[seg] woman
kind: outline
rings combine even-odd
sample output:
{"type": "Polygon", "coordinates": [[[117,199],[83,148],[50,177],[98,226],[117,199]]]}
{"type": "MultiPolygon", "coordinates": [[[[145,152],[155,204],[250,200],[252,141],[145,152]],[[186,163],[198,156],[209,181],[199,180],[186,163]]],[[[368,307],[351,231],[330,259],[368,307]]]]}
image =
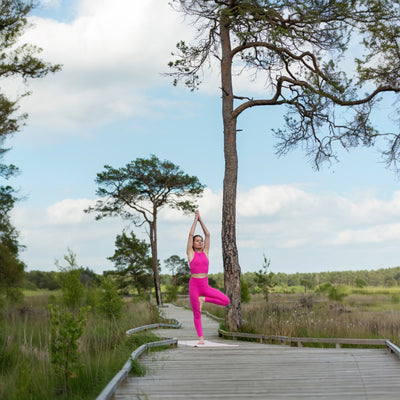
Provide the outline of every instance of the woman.
{"type": "Polygon", "coordinates": [[[225,306],[229,305],[229,298],[225,295],[216,289],[212,288],[208,285],[208,278],[209,260],[208,258],[210,242],[210,235],[201,218],[197,209],[195,216],[189,235],[187,247],[187,255],[190,267],[191,275],[189,283],[189,296],[193,312],[194,320],[194,325],[198,335],[200,345],[204,344],[204,340],[201,322],[201,309],[204,302],[207,302],[225,306]],[[199,222],[204,233],[205,238],[203,243],[203,238],[199,235],[194,235],[197,223],[199,222]]]}

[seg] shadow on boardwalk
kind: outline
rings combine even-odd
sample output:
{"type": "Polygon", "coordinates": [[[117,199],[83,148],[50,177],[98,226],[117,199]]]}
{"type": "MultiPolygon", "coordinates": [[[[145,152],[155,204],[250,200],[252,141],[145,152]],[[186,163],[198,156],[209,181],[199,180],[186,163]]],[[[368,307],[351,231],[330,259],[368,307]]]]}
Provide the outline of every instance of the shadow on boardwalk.
{"type": "MultiPolygon", "coordinates": [[[[129,377],[126,383],[117,390],[114,400],[143,399],[289,399],[370,399],[400,399],[400,362],[397,357],[387,353],[385,349],[321,349],[289,347],[254,343],[225,341],[218,338],[218,323],[203,315],[203,328],[206,339],[219,343],[238,344],[238,347],[215,347],[197,348],[180,345],[175,349],[144,355],[140,362],[148,368],[145,377],[129,377]]],[[[179,319],[184,325],[180,330],[162,329],[155,331],[160,337],[175,337],[181,340],[196,340],[191,311],[171,305],[164,309],[166,317],[179,319]]]]}

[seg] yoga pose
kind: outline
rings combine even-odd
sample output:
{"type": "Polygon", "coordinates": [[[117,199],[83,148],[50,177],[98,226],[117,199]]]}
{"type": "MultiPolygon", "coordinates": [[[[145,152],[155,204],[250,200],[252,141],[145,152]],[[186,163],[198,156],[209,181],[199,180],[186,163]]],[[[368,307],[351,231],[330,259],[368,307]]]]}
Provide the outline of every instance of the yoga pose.
{"type": "Polygon", "coordinates": [[[201,309],[204,302],[214,303],[218,305],[227,306],[229,303],[229,298],[224,294],[208,285],[208,277],[209,261],[208,257],[210,244],[210,235],[201,218],[197,209],[195,216],[189,235],[187,247],[187,255],[190,267],[191,275],[189,283],[189,296],[193,312],[194,320],[194,324],[199,340],[198,344],[204,344],[204,340],[201,321],[201,309]],[[204,233],[204,242],[202,236],[194,234],[197,223],[199,222],[204,233]]]}

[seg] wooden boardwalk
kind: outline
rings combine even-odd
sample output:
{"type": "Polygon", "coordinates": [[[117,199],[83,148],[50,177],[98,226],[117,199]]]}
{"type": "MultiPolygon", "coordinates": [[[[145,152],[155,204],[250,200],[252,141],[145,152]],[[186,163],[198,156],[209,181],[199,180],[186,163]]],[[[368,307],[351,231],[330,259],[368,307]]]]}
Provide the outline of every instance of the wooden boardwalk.
{"type": "MultiPolygon", "coordinates": [[[[175,349],[144,355],[140,362],[148,368],[145,377],[131,377],[116,391],[115,400],[148,399],[281,399],[366,399],[370,400],[387,399],[400,399],[400,360],[394,355],[388,354],[385,349],[323,349],[301,348],[243,342],[222,341],[217,335],[218,323],[203,316],[203,326],[206,339],[215,342],[239,345],[235,347],[214,347],[196,348],[180,345],[175,349]]],[[[163,337],[176,337],[180,340],[194,340],[196,336],[193,325],[191,311],[169,305],[165,310],[166,316],[176,318],[183,322],[183,327],[179,330],[160,329],[154,332],[163,337]]]]}

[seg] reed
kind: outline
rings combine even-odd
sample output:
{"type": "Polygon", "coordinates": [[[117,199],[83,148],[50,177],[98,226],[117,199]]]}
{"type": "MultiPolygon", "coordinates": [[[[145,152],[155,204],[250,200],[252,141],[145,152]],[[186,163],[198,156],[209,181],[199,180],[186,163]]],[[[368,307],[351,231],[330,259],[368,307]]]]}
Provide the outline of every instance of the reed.
{"type": "MultiPolygon", "coordinates": [[[[400,288],[366,288],[362,289],[348,287],[344,288],[347,295],[342,301],[331,301],[325,294],[309,293],[271,293],[267,304],[261,294],[251,296],[251,302],[242,304],[242,332],[293,337],[338,338],[382,338],[391,340],[395,344],[400,345],[400,288]]],[[[225,317],[225,308],[206,303],[202,309],[220,317],[225,317]]],[[[190,306],[188,299],[181,299],[176,302],[181,305],[190,306]]]]}
{"type": "Polygon", "coordinates": [[[47,293],[31,297],[26,297],[24,304],[18,307],[10,307],[5,309],[0,319],[0,398],[6,400],[17,400],[93,399],[103,388],[128,359],[132,351],[141,344],[159,339],[153,334],[147,333],[134,335],[126,338],[125,331],[134,327],[153,323],[159,320],[157,309],[146,302],[125,302],[122,317],[117,320],[112,320],[102,317],[99,313],[93,312],[89,315],[85,330],[80,340],[80,355],[84,367],[72,380],[70,393],[57,393],[57,384],[50,358],[50,335],[51,329],[47,293]]]}
{"type": "Polygon", "coordinates": [[[331,301],[322,296],[308,295],[291,296],[288,300],[284,295],[274,295],[269,303],[256,301],[243,305],[242,310],[243,323],[242,331],[247,332],[294,337],[347,338],[383,338],[388,339],[395,343],[400,344],[400,311],[398,306],[393,304],[390,296],[382,297],[369,295],[360,297],[350,296],[343,302],[331,301]]]}

